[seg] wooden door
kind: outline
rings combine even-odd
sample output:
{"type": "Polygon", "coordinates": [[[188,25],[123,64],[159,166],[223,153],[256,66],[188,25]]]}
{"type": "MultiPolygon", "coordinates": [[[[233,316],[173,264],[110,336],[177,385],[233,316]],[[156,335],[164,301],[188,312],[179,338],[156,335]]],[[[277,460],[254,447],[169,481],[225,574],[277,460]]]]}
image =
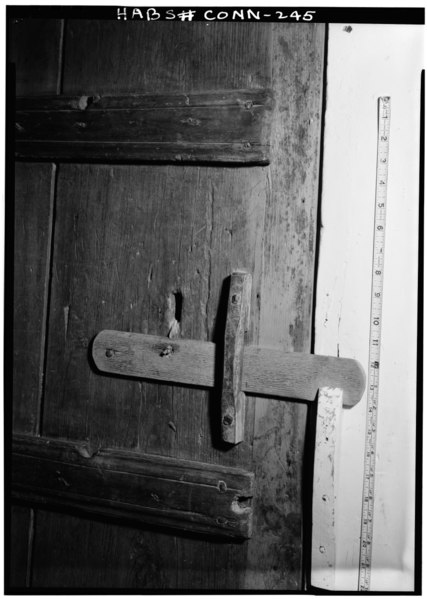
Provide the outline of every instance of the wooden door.
{"type": "MultiPolygon", "coordinates": [[[[248,503],[254,515],[251,539],[236,540],[129,521],[17,501],[12,506],[8,584],[11,588],[176,589],[207,590],[300,590],[303,583],[303,466],[307,405],[274,399],[247,397],[245,441],[233,447],[221,442],[217,392],[101,374],[94,367],[90,356],[91,340],[104,328],[218,342],[224,331],[227,279],[232,271],[242,267],[253,274],[250,340],[290,351],[310,351],[323,82],[324,26],[316,24],[128,22],[26,18],[9,23],[10,61],[16,65],[16,96],[24,96],[22,106],[43,105],[45,96],[74,98],[82,117],[69,126],[84,131],[84,112],[91,103],[113,96],[130,99],[135,94],[179,95],[184,103],[198,94],[232,94],[243,89],[273,98],[267,110],[271,128],[264,146],[249,159],[223,126],[218,144],[200,153],[204,138],[190,131],[193,146],[181,152],[135,154],[91,152],[89,142],[82,151],[58,138],[52,125],[53,146],[38,153],[35,146],[20,144],[15,169],[15,243],[13,432],[81,443],[94,454],[102,448],[131,450],[145,455],[163,456],[254,473],[254,492],[248,503]]],[[[125,142],[139,142],[129,118],[121,132],[125,142]]],[[[17,137],[25,137],[26,122],[17,121],[17,137]]],[[[57,478],[67,493],[67,480],[58,467],[57,478]]],[[[194,116],[185,123],[186,131],[199,126],[194,116]]]]}

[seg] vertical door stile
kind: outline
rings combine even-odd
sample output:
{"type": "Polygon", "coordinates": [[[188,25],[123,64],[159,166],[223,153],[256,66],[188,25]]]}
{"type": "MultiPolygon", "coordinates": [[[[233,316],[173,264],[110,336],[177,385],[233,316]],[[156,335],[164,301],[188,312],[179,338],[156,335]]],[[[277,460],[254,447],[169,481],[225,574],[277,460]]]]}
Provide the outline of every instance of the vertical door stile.
{"type": "MultiPolygon", "coordinates": [[[[272,26],[273,40],[272,54],[273,86],[275,101],[272,128],[269,188],[264,230],[263,275],[260,298],[261,310],[259,344],[279,347],[286,351],[310,352],[311,318],[316,241],[322,99],[325,26],[321,24],[295,26],[275,22],[272,26]]],[[[262,588],[300,590],[302,583],[302,472],[307,411],[306,405],[257,398],[253,452],[257,495],[254,501],[254,529],[258,531],[249,545],[246,588],[262,588]]]]}
{"type": "MultiPolygon", "coordinates": [[[[46,376],[45,365],[50,280],[52,264],[52,246],[54,222],[56,183],[56,165],[49,163],[23,163],[15,164],[15,228],[14,341],[14,396],[12,414],[14,432],[24,432],[41,435],[42,425],[44,383],[46,376]]],[[[63,21],[58,19],[20,20],[10,21],[9,26],[11,31],[9,57],[16,67],[16,94],[32,96],[60,92],[58,85],[60,80],[63,39],[63,21]],[[19,42],[25,38],[25,44],[19,42]]],[[[37,510],[32,508],[12,506],[11,529],[10,583],[23,587],[31,587],[33,549],[37,510]]]]}

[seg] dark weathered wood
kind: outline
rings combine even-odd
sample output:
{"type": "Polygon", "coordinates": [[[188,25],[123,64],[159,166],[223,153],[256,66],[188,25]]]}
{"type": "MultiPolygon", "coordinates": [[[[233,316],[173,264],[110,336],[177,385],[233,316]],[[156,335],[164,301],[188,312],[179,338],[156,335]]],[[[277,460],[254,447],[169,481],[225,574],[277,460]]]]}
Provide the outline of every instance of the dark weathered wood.
{"type": "MultiPolygon", "coordinates": [[[[55,169],[52,164],[16,164],[15,169],[15,213],[14,304],[13,425],[15,432],[35,433],[39,430],[42,396],[43,362],[45,347],[45,330],[47,318],[47,304],[48,278],[50,266],[50,246],[53,215],[55,169]]],[[[38,95],[60,93],[61,81],[61,61],[63,45],[63,21],[56,19],[9,19],[8,24],[8,59],[15,67],[15,90],[8,88],[8,92],[34,97],[38,95]]],[[[12,512],[10,545],[11,563],[10,584],[16,588],[30,586],[34,520],[34,510],[15,507],[12,512]]],[[[14,224],[9,222],[7,226],[10,230],[14,224]]]]}
{"type": "Polygon", "coordinates": [[[240,561],[239,556],[245,543],[236,543],[222,540],[216,541],[208,535],[192,535],[191,539],[172,535],[161,527],[153,534],[138,526],[119,524],[114,520],[107,524],[102,519],[82,518],[59,512],[37,510],[37,533],[35,537],[33,588],[90,589],[116,589],[119,595],[122,589],[133,589],[136,594],[141,595],[152,589],[162,589],[167,595],[170,588],[209,590],[218,587],[226,577],[227,588],[238,589],[240,561]],[[218,562],[225,552],[227,559],[227,569],[218,569],[218,562]],[[228,579],[228,568],[233,574],[228,579]]]}
{"type": "Polygon", "coordinates": [[[251,525],[252,509],[249,504],[253,494],[253,475],[242,470],[201,463],[147,455],[132,452],[99,448],[93,448],[90,444],[19,435],[14,437],[12,460],[12,496],[17,499],[24,499],[67,508],[76,508],[92,513],[125,518],[179,529],[184,531],[204,533],[235,538],[249,538],[252,532],[251,525]]]}
{"type": "Polygon", "coordinates": [[[221,391],[221,421],[222,437],[224,441],[235,444],[240,443],[244,437],[244,429],[246,405],[246,399],[242,387],[243,358],[245,335],[249,328],[252,277],[248,272],[236,272],[231,275],[224,339],[223,377],[221,391]]]}
{"type": "MultiPolygon", "coordinates": [[[[211,412],[216,409],[215,401],[206,391],[100,376],[88,358],[91,339],[104,327],[168,335],[174,315],[173,304],[174,293],[182,292],[181,335],[206,340],[213,336],[223,280],[235,268],[245,268],[254,273],[255,290],[260,282],[260,225],[263,215],[266,172],[262,169],[228,169],[163,166],[151,167],[61,165],[58,178],[57,213],[55,232],[53,273],[43,430],[44,435],[81,439],[90,438],[95,445],[128,448],[143,452],[249,468],[251,451],[250,438],[231,452],[225,453],[219,443],[220,423],[212,430],[211,412]]],[[[174,535],[158,537],[156,532],[145,531],[140,533],[150,548],[152,568],[163,562],[163,553],[178,552],[175,578],[170,574],[163,580],[166,588],[188,588],[194,585],[191,572],[199,572],[199,563],[216,564],[206,579],[199,573],[195,579],[203,588],[237,588],[244,569],[246,546],[230,544],[220,546],[206,543],[202,548],[193,539],[174,535]],[[228,571],[228,562],[234,563],[234,573],[228,571]]],[[[115,556],[115,543],[129,554],[128,537],[117,528],[110,533],[117,536],[109,546],[115,556]]],[[[82,525],[83,540],[69,541],[69,552],[77,551],[86,541],[87,528],[82,525]]],[[[53,537],[47,548],[54,564],[57,550],[53,537]]],[[[98,574],[90,574],[85,586],[100,579],[98,574]]],[[[257,307],[255,302],[251,322],[257,322],[257,307]]],[[[135,566],[128,559],[129,577],[135,566]]],[[[137,565],[141,576],[145,567],[137,565]]]]}
{"type": "Polygon", "coordinates": [[[83,114],[88,111],[102,112],[112,110],[142,110],[191,109],[199,107],[212,108],[240,107],[248,110],[257,109],[271,110],[273,106],[272,90],[252,88],[254,89],[229,89],[183,93],[131,93],[124,95],[105,95],[101,96],[97,94],[72,96],[63,95],[17,96],[15,107],[18,112],[37,111],[69,111],[83,114]]]}
{"type": "Polygon", "coordinates": [[[14,361],[13,381],[14,389],[13,424],[15,432],[38,432],[42,388],[49,277],[55,176],[55,167],[50,164],[23,164],[16,165],[15,177],[14,270],[14,337],[13,341],[14,361]]]}
{"type": "MultiPolygon", "coordinates": [[[[221,382],[215,379],[217,357],[216,343],[170,338],[107,330],[99,333],[94,340],[92,347],[92,353],[96,366],[102,371],[125,376],[137,377],[204,387],[221,387],[221,382]]],[[[286,353],[274,348],[246,345],[243,353],[241,383],[241,390],[246,393],[309,401],[314,401],[319,388],[326,386],[338,386],[343,389],[344,403],[345,407],[351,407],[360,401],[365,388],[365,376],[363,368],[356,360],[329,356],[321,356],[296,352],[286,353]]]]}
{"type": "MultiPolygon", "coordinates": [[[[254,287],[259,286],[259,219],[262,223],[265,176],[263,169],[256,169],[255,180],[248,169],[229,169],[225,178],[223,169],[167,167],[121,167],[62,165],[58,179],[57,214],[62,214],[55,227],[54,256],[44,419],[45,435],[82,439],[88,436],[108,446],[121,446],[156,453],[162,453],[206,461],[238,464],[237,456],[212,447],[209,403],[206,392],[186,389],[174,389],[127,380],[100,376],[88,359],[91,340],[104,327],[167,335],[176,314],[179,318],[180,335],[201,340],[212,338],[223,281],[234,268],[246,268],[254,273],[254,287]],[[175,294],[183,296],[180,316],[173,307],[175,294]],[[211,259],[206,243],[218,260],[211,259]]],[[[223,331],[219,321],[217,335],[222,337],[223,331]]],[[[240,450],[250,452],[250,442],[240,450]]]]}
{"type": "Polygon", "coordinates": [[[44,98],[31,104],[29,98],[17,99],[16,124],[16,157],[28,158],[107,162],[112,161],[209,161],[247,163],[267,163],[269,156],[269,119],[271,100],[266,90],[242,90],[241,94],[233,91],[220,93],[170,96],[137,95],[116,97],[82,96],[78,97],[44,98]]]}
{"type": "MultiPolygon", "coordinates": [[[[115,379],[90,372],[87,344],[98,331],[107,328],[168,335],[172,318],[174,294],[182,293],[180,335],[205,341],[221,336],[224,324],[222,282],[234,268],[245,268],[253,274],[254,293],[250,316],[255,340],[258,328],[259,306],[256,297],[260,287],[262,230],[268,172],[262,168],[135,167],[99,168],[60,165],[55,250],[57,261],[53,268],[51,314],[43,433],[82,439],[87,437],[112,447],[128,447],[152,453],[246,467],[251,463],[252,436],[227,453],[220,441],[219,421],[211,414],[219,409],[214,397],[205,391],[115,379]]],[[[194,92],[219,89],[269,88],[270,72],[269,24],[199,23],[141,23],[75,20],[66,23],[63,91],[66,95],[194,92]]],[[[246,544],[215,544],[203,540],[141,531],[133,535],[122,527],[92,524],[45,513],[37,526],[33,579],[36,583],[85,586],[122,583],[133,588],[240,589],[245,571],[246,544]],[[66,540],[57,531],[62,526],[74,532],[66,540]],[[102,556],[100,560],[97,536],[102,539],[102,556]]],[[[249,398],[247,411],[248,431],[252,431],[253,403],[249,398]]]]}
{"type": "MultiPolygon", "coordinates": [[[[32,540],[30,536],[30,531],[32,531],[32,524],[33,510],[27,507],[16,506],[12,506],[9,512],[10,516],[6,515],[5,522],[5,526],[9,527],[10,534],[9,541],[10,552],[5,561],[10,566],[9,571],[5,571],[5,581],[6,591],[19,588],[24,589],[28,586],[29,580],[29,565],[32,540]]],[[[5,536],[8,538],[8,531],[5,536]]]]}
{"type": "Polygon", "coordinates": [[[270,88],[270,31],[276,31],[273,49],[273,86],[277,100],[274,111],[272,166],[268,168],[237,169],[156,167],[152,169],[60,166],[55,248],[44,420],[45,434],[83,439],[90,437],[93,442],[210,462],[239,465],[253,463],[256,473],[254,510],[256,534],[248,544],[214,544],[206,541],[157,534],[43,511],[36,524],[33,585],[76,587],[83,586],[182,589],[301,589],[301,482],[306,406],[269,399],[248,398],[247,441],[224,453],[216,427],[219,399],[197,390],[121,379],[92,373],[87,362],[88,345],[95,334],[105,328],[167,335],[180,291],[183,296],[179,335],[204,341],[221,339],[224,325],[221,282],[235,268],[247,268],[255,276],[251,317],[253,342],[281,347],[287,351],[309,351],[316,220],[318,148],[322,83],[324,26],[251,23],[149,23],[75,20],[66,24],[63,90],[66,95],[194,92],[206,89],[270,88]]]}
{"type": "MultiPolygon", "coordinates": [[[[116,589],[119,594],[121,589],[134,589],[135,593],[141,594],[143,589],[167,588],[171,580],[175,583],[176,577],[175,572],[180,562],[180,556],[167,541],[171,536],[170,531],[159,528],[153,536],[163,548],[163,553],[157,555],[155,545],[147,540],[147,531],[134,523],[120,524],[113,518],[107,525],[104,518],[84,517],[63,512],[37,509],[37,533],[34,540],[33,573],[32,587],[36,589],[57,588],[63,590],[89,588],[102,593],[102,589],[116,589]]],[[[211,537],[207,536],[207,540],[203,540],[203,535],[194,535],[192,541],[199,546],[201,556],[212,543],[211,537]]]]}
{"type": "MultiPolygon", "coordinates": [[[[17,159],[58,160],[64,161],[105,163],[112,162],[175,162],[226,163],[244,163],[263,164],[269,162],[269,152],[266,147],[255,142],[227,143],[216,142],[196,143],[176,142],[178,143],[144,142],[96,141],[79,142],[74,140],[44,141],[30,141],[25,140],[17,142],[15,155],[17,159]]],[[[125,129],[122,136],[126,136],[125,129]]]]}
{"type": "Polygon", "coordinates": [[[60,94],[62,49],[63,37],[63,21],[58,19],[20,18],[18,19],[10,19],[8,25],[9,51],[8,57],[9,61],[15,64],[16,78],[16,93],[20,95],[29,95],[34,96],[46,94],[60,94]]]}
{"type": "Polygon", "coordinates": [[[271,25],[262,23],[254,23],[194,22],[154,22],[102,20],[69,20],[66,25],[63,94],[113,94],[131,92],[169,93],[174,92],[268,87],[271,79],[270,46],[269,40],[271,25]]]}
{"type": "MultiPolygon", "coordinates": [[[[208,340],[224,334],[220,313],[216,324],[219,304],[223,310],[222,283],[233,269],[244,268],[253,273],[255,295],[260,285],[261,231],[265,198],[266,173],[264,169],[230,169],[178,167],[121,167],[61,165],[58,180],[57,215],[54,249],[56,259],[53,270],[43,434],[78,439],[91,438],[93,442],[112,447],[126,447],[145,452],[246,467],[251,463],[251,436],[232,451],[224,452],[220,440],[220,420],[211,414],[219,411],[215,398],[204,391],[102,376],[92,368],[88,355],[91,340],[103,327],[168,335],[174,315],[173,304],[174,293],[182,293],[180,334],[196,339],[208,340]]],[[[143,537],[150,546],[153,564],[162,563],[162,555],[173,550],[179,552],[175,578],[171,575],[164,579],[165,588],[188,588],[195,583],[201,588],[238,589],[244,569],[246,546],[204,544],[203,549],[191,539],[171,536],[158,539],[156,534],[145,531],[143,537]],[[204,577],[199,569],[203,562],[210,574],[204,577]],[[233,574],[228,569],[228,563],[234,564],[233,574]]],[[[118,529],[114,529],[117,544],[125,551],[128,538],[118,529]]],[[[251,323],[256,332],[259,308],[255,300],[252,305],[251,323]]],[[[57,549],[53,544],[49,546],[53,562],[57,549]]],[[[250,399],[246,418],[252,417],[250,399]]],[[[94,574],[85,584],[100,579],[94,574]]],[[[68,551],[79,551],[76,542],[68,551]]]]}

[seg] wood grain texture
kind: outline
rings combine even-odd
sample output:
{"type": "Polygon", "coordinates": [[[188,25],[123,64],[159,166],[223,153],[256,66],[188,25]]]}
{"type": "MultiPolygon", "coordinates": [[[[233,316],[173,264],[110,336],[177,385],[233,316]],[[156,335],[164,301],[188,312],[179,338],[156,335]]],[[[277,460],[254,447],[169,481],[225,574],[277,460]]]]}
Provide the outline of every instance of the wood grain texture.
{"type": "Polygon", "coordinates": [[[70,96],[64,95],[20,96],[16,97],[16,108],[18,112],[39,111],[75,111],[84,115],[86,111],[93,112],[132,110],[165,110],[203,108],[215,108],[240,107],[246,110],[271,109],[273,104],[272,90],[268,89],[250,88],[252,89],[227,89],[203,91],[187,93],[183,92],[167,93],[130,93],[122,95],[77,95],[70,96]]]}
{"type": "Polygon", "coordinates": [[[249,504],[253,493],[253,475],[246,471],[185,460],[180,460],[117,450],[93,449],[90,444],[21,435],[14,437],[12,460],[12,496],[16,499],[39,502],[63,508],[79,509],[87,512],[127,519],[174,528],[184,531],[236,538],[250,538],[252,532],[251,523],[252,510],[249,504]]]}
{"type": "MultiPolygon", "coordinates": [[[[10,518],[6,518],[7,525],[10,527],[10,552],[7,557],[7,562],[9,565],[9,571],[5,573],[5,591],[7,594],[8,588],[16,590],[17,588],[24,589],[28,587],[29,569],[29,558],[30,540],[29,533],[31,526],[32,511],[29,507],[15,506],[11,506],[10,514],[10,518]]],[[[6,531],[6,538],[8,533],[6,531]]]]}
{"type": "Polygon", "coordinates": [[[167,335],[176,317],[177,298],[183,294],[179,336],[213,342],[223,337],[224,320],[217,308],[224,305],[221,283],[234,268],[245,268],[255,276],[251,308],[252,342],[279,346],[284,350],[309,351],[316,217],[324,26],[215,23],[149,23],[87,22],[75,20],[66,24],[63,92],[68,95],[87,94],[167,93],[213,89],[270,88],[270,32],[274,30],[272,87],[278,95],[274,113],[271,168],[234,169],[174,168],[60,166],[58,218],[52,285],[52,301],[44,424],[45,433],[148,452],[232,465],[253,463],[256,470],[255,513],[256,538],[248,544],[217,546],[207,542],[140,531],[137,535],[128,528],[43,512],[37,520],[33,585],[74,587],[110,584],[135,588],[277,589],[299,591],[301,584],[301,478],[306,408],[264,398],[255,401],[249,397],[246,427],[249,439],[225,453],[215,428],[218,400],[206,392],[103,377],[92,372],[87,363],[90,339],[103,328],[167,335]]]}
{"type": "Polygon", "coordinates": [[[157,93],[188,92],[210,90],[257,88],[269,87],[271,78],[270,47],[270,24],[257,23],[255,27],[250,23],[152,22],[69,20],[65,32],[64,94],[93,94],[149,92],[157,93]]]}
{"type": "Polygon", "coordinates": [[[38,510],[37,531],[35,538],[33,588],[90,589],[133,589],[140,594],[150,590],[177,588],[182,589],[196,589],[208,591],[221,585],[226,574],[226,569],[221,568],[220,553],[227,553],[227,566],[234,574],[228,581],[228,588],[238,588],[237,572],[241,566],[235,543],[226,543],[195,535],[190,541],[157,530],[155,534],[135,526],[128,526],[111,521],[106,525],[105,521],[94,518],[83,518],[60,513],[38,510]]]}
{"type": "Polygon", "coordinates": [[[187,339],[181,339],[116,331],[105,330],[100,332],[95,338],[92,345],[92,357],[97,368],[102,372],[129,377],[143,378],[186,385],[210,388],[220,384],[216,377],[217,345],[212,342],[195,341],[187,339]]]}
{"type": "Polygon", "coordinates": [[[34,96],[46,94],[60,94],[60,88],[63,25],[63,21],[58,19],[39,19],[27,18],[23,19],[10,19],[8,26],[9,49],[8,60],[15,64],[16,76],[16,94],[21,95],[29,95],[34,96]]]}
{"type": "MultiPolygon", "coordinates": [[[[92,355],[97,368],[104,372],[130,377],[144,378],[195,386],[221,388],[221,382],[216,379],[217,363],[221,356],[221,349],[214,343],[138,334],[107,330],[101,332],[95,337],[92,347],[92,355]]],[[[365,388],[365,376],[363,368],[356,360],[326,356],[320,356],[295,352],[286,353],[276,349],[250,345],[246,345],[242,354],[241,390],[251,394],[309,401],[314,401],[319,388],[328,385],[341,385],[343,390],[344,406],[351,407],[360,401],[365,388]]]]}
{"type": "Polygon", "coordinates": [[[351,359],[292,352],[288,353],[269,348],[249,346],[245,351],[244,368],[242,388],[253,393],[312,401],[316,396],[318,388],[326,386],[339,385],[343,388],[344,407],[350,408],[359,402],[365,390],[366,380],[364,369],[358,361],[351,359]]]}
{"type": "Polygon", "coordinates": [[[221,421],[222,437],[225,442],[235,444],[240,443],[244,437],[244,430],[246,406],[246,398],[242,388],[242,380],[245,334],[249,328],[251,290],[252,278],[250,273],[242,272],[233,272],[230,278],[230,283],[224,339],[223,376],[221,390],[221,421]]]}
{"type": "Polygon", "coordinates": [[[335,591],[336,516],[335,512],[336,496],[336,484],[339,447],[340,425],[342,409],[342,390],[338,388],[324,387],[319,390],[317,409],[315,449],[314,459],[312,523],[311,566],[311,586],[330,591],[335,591]]]}
{"type": "MultiPolygon", "coordinates": [[[[234,269],[244,268],[252,272],[254,278],[251,321],[255,335],[258,319],[256,296],[260,282],[262,221],[265,202],[266,172],[262,169],[230,169],[179,167],[123,167],[61,165],[58,178],[57,219],[55,233],[49,344],[43,431],[44,435],[83,440],[90,437],[91,443],[226,465],[251,465],[251,438],[231,452],[225,452],[220,437],[219,405],[215,396],[204,391],[102,376],[91,366],[90,353],[91,340],[103,327],[165,335],[170,332],[172,323],[179,317],[179,335],[202,340],[223,338],[223,323],[218,309],[226,301],[222,283],[234,269]],[[176,312],[176,298],[182,296],[181,315],[176,312]]],[[[200,545],[188,537],[159,537],[146,530],[142,535],[150,546],[153,561],[161,563],[161,554],[175,546],[179,554],[180,572],[177,577],[165,579],[173,587],[188,588],[198,583],[203,589],[209,580],[213,588],[238,588],[245,565],[246,546],[206,544],[200,557],[200,545]],[[197,575],[197,583],[193,581],[191,567],[199,573],[199,559],[212,570],[207,578],[197,575]],[[227,568],[228,561],[236,566],[233,573],[227,568]]],[[[56,551],[53,541],[49,551],[56,551]]],[[[252,417],[250,404],[247,417],[252,417]]]]}
{"type": "MultiPolygon", "coordinates": [[[[39,509],[35,539],[33,589],[59,588],[64,589],[92,589],[99,592],[100,589],[143,589],[166,588],[170,580],[175,581],[175,570],[180,559],[164,545],[164,553],[154,561],[152,547],[145,539],[142,531],[134,525],[127,526],[112,519],[107,526],[104,519],[90,518],[39,509]]],[[[167,534],[157,533],[160,542],[168,538],[167,534]]]]}
{"type": "MultiPolygon", "coordinates": [[[[319,174],[319,152],[321,128],[325,26],[321,24],[298,24],[277,23],[272,25],[272,85],[276,99],[272,127],[271,163],[269,169],[269,191],[264,225],[263,280],[259,299],[261,307],[259,345],[278,347],[285,351],[309,352],[312,322],[319,174]]],[[[306,426],[306,405],[257,399],[256,406],[253,455],[257,485],[254,503],[254,529],[258,532],[248,547],[248,572],[246,588],[300,590],[302,583],[302,485],[304,446],[306,426]]]]}
{"type": "MultiPolygon", "coordinates": [[[[269,160],[269,150],[267,145],[254,141],[230,142],[224,141],[200,143],[190,141],[186,142],[130,142],[103,140],[87,141],[65,140],[51,140],[17,141],[15,158],[26,160],[57,160],[70,162],[103,163],[178,162],[220,163],[245,164],[267,164],[269,160]]],[[[121,137],[125,139],[127,131],[124,127],[121,132],[121,137]]]]}
{"type": "Polygon", "coordinates": [[[153,170],[148,167],[103,167],[61,166],[58,179],[57,211],[63,215],[56,224],[47,370],[44,429],[46,435],[78,439],[89,437],[102,443],[185,457],[211,455],[211,460],[222,456],[221,451],[211,449],[209,420],[202,425],[208,438],[200,445],[200,425],[194,415],[209,408],[206,393],[184,389],[163,389],[164,397],[161,401],[158,387],[137,382],[103,377],[94,371],[89,360],[91,339],[105,326],[114,325],[125,330],[167,334],[176,315],[172,307],[176,294],[182,294],[182,309],[179,318],[180,336],[203,339],[212,338],[222,283],[232,268],[245,267],[252,270],[257,283],[256,252],[260,245],[259,224],[252,215],[259,214],[262,220],[264,173],[259,169],[255,174],[260,178],[253,194],[254,181],[245,169],[229,170],[226,178],[222,170],[162,167],[153,170]],[[166,411],[161,419],[154,415],[146,418],[156,404],[166,411]],[[187,431],[183,439],[168,425],[172,420],[179,431],[187,431]],[[217,261],[211,262],[210,253],[217,255],[217,261]],[[234,198],[233,206],[227,204],[230,196],[234,198]],[[234,236],[227,229],[236,230],[234,236]],[[211,203],[214,194],[215,208],[211,203]]]}
{"type": "MultiPolygon", "coordinates": [[[[88,368],[88,343],[100,329],[109,328],[167,335],[175,321],[177,300],[181,297],[180,335],[205,341],[223,337],[224,322],[222,313],[226,291],[221,284],[233,269],[244,268],[253,273],[254,285],[251,307],[252,335],[256,338],[259,320],[258,294],[261,276],[261,244],[268,173],[263,169],[171,168],[98,168],[61,166],[59,178],[58,235],[55,242],[57,262],[53,269],[53,291],[44,424],[46,434],[66,436],[152,453],[232,465],[251,464],[251,436],[235,450],[225,452],[220,440],[220,428],[215,426],[218,401],[208,392],[101,377],[88,368]]],[[[268,24],[180,23],[126,23],[76,20],[66,23],[63,91],[66,95],[194,92],[208,90],[267,88],[271,79],[269,31],[268,24]]],[[[222,544],[141,530],[136,534],[126,528],[44,513],[37,523],[33,585],[94,586],[107,584],[137,588],[241,589],[246,563],[246,544],[222,544]],[[65,543],[58,530],[65,527],[72,532],[65,543]]],[[[248,400],[247,420],[253,422],[253,401],[248,400]]]]}
{"type": "MultiPolygon", "coordinates": [[[[42,398],[43,361],[45,349],[45,337],[48,279],[50,264],[50,248],[53,211],[55,170],[51,164],[20,164],[15,166],[15,199],[14,316],[13,428],[17,432],[38,433],[42,398]]],[[[60,93],[63,32],[63,21],[54,19],[11,19],[8,23],[8,61],[15,65],[15,90],[8,91],[29,96],[60,93]]],[[[13,507],[10,549],[12,558],[10,583],[14,586],[29,586],[31,579],[31,561],[34,526],[34,511],[13,507]]]]}
{"type": "Polygon", "coordinates": [[[50,164],[22,164],[16,165],[15,178],[14,269],[14,332],[13,349],[14,353],[13,374],[14,401],[13,406],[13,426],[15,432],[38,432],[42,389],[46,321],[47,317],[48,285],[51,245],[55,176],[55,167],[50,164]]]}
{"type": "Polygon", "coordinates": [[[157,95],[56,97],[37,99],[33,102],[28,98],[18,99],[16,109],[16,157],[28,158],[107,162],[112,161],[205,161],[268,164],[269,150],[271,96],[266,90],[242,90],[199,94],[157,95]]]}

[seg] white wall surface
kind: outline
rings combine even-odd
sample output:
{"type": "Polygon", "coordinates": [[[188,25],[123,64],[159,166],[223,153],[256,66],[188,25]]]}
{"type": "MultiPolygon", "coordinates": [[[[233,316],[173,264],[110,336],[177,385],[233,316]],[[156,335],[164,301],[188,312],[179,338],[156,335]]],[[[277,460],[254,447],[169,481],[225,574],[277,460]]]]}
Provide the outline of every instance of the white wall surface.
{"type": "MultiPolygon", "coordinates": [[[[383,95],[391,95],[391,124],[384,276],[382,332],[377,441],[373,549],[371,591],[409,591],[413,589],[414,563],[414,530],[417,306],[420,86],[423,57],[424,28],[419,26],[352,24],[330,24],[327,75],[327,101],[326,105],[320,251],[316,311],[315,353],[357,358],[366,370],[368,365],[372,251],[374,221],[377,119],[377,99],[383,95]],[[351,32],[343,30],[350,25],[351,32]]],[[[345,411],[342,422],[337,514],[337,560],[336,584],[338,590],[357,590],[366,414],[366,394],[355,408],[345,411]]]]}

